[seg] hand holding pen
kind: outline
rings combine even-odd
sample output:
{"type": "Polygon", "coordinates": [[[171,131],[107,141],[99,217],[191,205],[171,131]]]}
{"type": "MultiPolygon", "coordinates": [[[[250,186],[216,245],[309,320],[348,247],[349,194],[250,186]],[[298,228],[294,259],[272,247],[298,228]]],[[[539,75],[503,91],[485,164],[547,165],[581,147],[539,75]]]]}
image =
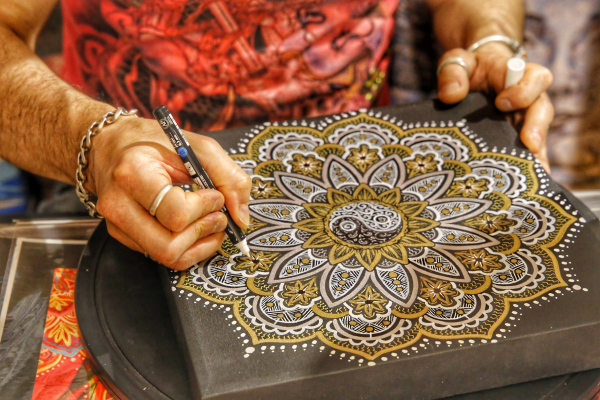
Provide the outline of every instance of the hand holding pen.
{"type": "Polygon", "coordinates": [[[131,249],[147,254],[166,266],[178,270],[185,269],[211,256],[220,248],[226,236],[227,217],[220,211],[225,204],[236,224],[244,229],[248,226],[251,179],[227,154],[216,141],[206,136],[185,132],[187,138],[218,190],[201,190],[188,193],[176,186],[168,190],[159,204],[152,204],[167,185],[191,183],[190,176],[159,124],[155,120],[127,117],[107,126],[94,139],[88,176],[91,190],[98,195],[97,210],[104,216],[109,233],[116,239],[131,249]],[[154,205],[154,216],[150,213],[154,205]]]}
{"type": "MultiPolygon", "coordinates": [[[[202,189],[216,189],[216,187],[193,150],[185,136],[178,126],[172,115],[164,105],[155,109],[153,113],[178,154],[182,160],[193,181],[202,189]]],[[[227,219],[227,224],[225,228],[225,232],[233,244],[245,255],[250,257],[250,253],[245,236],[242,230],[236,223],[232,217],[226,205],[224,205],[220,211],[224,214],[227,219]]],[[[161,191],[155,200],[150,210],[151,215],[153,212],[153,208],[157,208],[161,201],[163,195],[161,191]]],[[[168,192],[169,189],[166,185],[164,191],[168,192]]]]}

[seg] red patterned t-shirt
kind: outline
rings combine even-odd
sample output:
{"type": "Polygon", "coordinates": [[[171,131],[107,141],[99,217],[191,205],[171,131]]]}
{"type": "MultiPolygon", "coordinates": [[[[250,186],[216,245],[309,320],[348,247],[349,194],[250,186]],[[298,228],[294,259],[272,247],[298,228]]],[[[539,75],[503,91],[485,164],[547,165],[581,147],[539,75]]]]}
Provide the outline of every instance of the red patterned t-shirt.
{"type": "Polygon", "coordinates": [[[185,129],[198,131],[253,124],[261,121],[308,117],[367,107],[382,88],[388,63],[387,51],[394,28],[393,14],[400,0],[226,0],[220,1],[183,0],[63,0],[65,68],[63,78],[91,96],[128,108],[137,108],[143,116],[151,117],[152,108],[166,104],[185,129]]]}

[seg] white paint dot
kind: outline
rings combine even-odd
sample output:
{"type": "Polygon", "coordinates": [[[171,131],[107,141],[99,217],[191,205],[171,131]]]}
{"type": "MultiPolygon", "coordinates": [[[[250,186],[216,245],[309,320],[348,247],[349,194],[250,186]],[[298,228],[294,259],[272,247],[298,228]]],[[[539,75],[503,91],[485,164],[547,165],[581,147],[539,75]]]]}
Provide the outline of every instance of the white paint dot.
{"type": "Polygon", "coordinates": [[[573,285],[573,289],[576,290],[581,290],[581,286],[577,285],[573,285]]]}
{"type": "Polygon", "coordinates": [[[255,348],[253,347],[247,347],[245,350],[246,353],[251,354],[255,352],[255,348]]]}
{"type": "Polygon", "coordinates": [[[376,364],[375,362],[371,361],[370,361],[366,364],[369,366],[375,366],[376,364]]]}

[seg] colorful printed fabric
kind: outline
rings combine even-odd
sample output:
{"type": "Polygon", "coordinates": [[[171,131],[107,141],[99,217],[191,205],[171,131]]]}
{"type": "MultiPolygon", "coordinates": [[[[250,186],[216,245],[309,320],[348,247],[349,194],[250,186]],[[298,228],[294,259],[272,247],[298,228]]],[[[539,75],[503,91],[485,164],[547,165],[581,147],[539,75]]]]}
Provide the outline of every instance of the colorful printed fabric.
{"type": "Polygon", "coordinates": [[[110,395],[92,372],[83,347],[75,313],[74,294],[76,269],[58,268],[55,270],[48,311],[32,399],[37,400],[71,399],[112,400],[110,395]]]}
{"type": "Polygon", "coordinates": [[[226,127],[248,125],[264,121],[317,116],[368,107],[381,90],[389,61],[387,52],[394,27],[393,14],[400,0],[316,0],[256,1],[234,0],[214,1],[192,0],[64,0],[62,4],[64,16],[64,65],[63,78],[88,94],[125,107],[138,109],[143,116],[151,117],[152,108],[166,104],[183,128],[194,131],[222,129],[226,127]]]}

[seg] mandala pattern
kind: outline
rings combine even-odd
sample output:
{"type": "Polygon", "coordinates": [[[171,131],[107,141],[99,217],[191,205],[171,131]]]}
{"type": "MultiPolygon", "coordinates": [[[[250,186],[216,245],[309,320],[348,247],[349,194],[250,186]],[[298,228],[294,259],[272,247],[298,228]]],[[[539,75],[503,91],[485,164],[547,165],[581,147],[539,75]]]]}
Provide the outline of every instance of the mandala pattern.
{"type": "Polygon", "coordinates": [[[322,123],[262,126],[243,140],[244,153],[232,156],[252,177],[251,224],[248,237],[253,256],[245,258],[227,241],[219,254],[179,276],[176,287],[193,292],[212,302],[232,304],[237,320],[249,334],[253,343],[296,342],[317,338],[332,347],[370,359],[410,346],[424,337],[450,339],[491,338],[509,313],[510,303],[530,300],[565,285],[554,250],[576,218],[550,198],[539,195],[541,168],[532,156],[489,152],[462,123],[431,127],[406,126],[386,116],[358,113],[327,118],[322,123]]]}

